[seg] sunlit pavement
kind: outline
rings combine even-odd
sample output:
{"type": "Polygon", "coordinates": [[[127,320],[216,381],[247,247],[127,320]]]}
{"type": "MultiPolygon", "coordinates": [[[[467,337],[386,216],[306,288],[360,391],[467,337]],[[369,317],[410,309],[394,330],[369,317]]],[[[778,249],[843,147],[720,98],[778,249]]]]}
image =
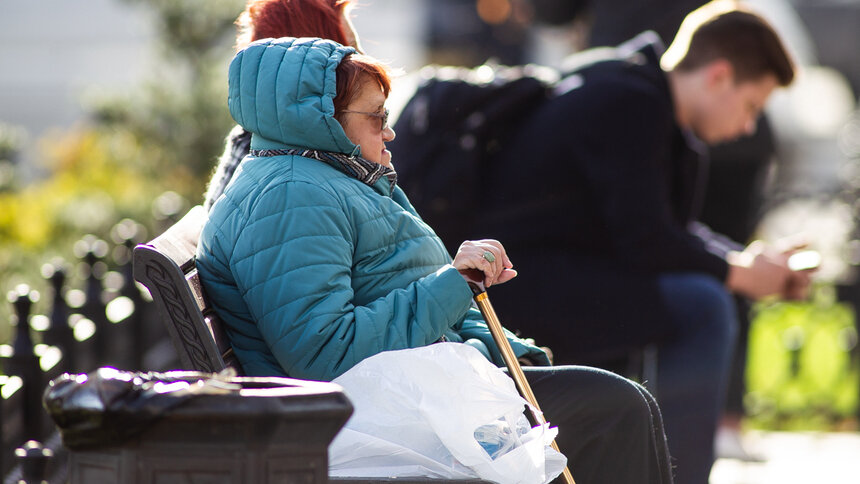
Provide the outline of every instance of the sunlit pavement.
{"type": "Polygon", "coordinates": [[[765,462],[746,462],[730,459],[718,459],[713,468],[709,484],[860,484],[860,433],[831,433],[753,432],[745,433],[744,442],[750,452],[765,457],[765,462]]]}

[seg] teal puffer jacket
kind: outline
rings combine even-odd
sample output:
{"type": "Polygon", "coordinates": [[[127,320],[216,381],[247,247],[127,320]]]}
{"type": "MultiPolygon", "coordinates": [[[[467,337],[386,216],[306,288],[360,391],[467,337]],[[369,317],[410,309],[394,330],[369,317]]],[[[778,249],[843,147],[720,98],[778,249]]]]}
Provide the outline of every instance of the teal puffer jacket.
{"type": "MultiPolygon", "coordinates": [[[[439,239],[415,212],[402,191],[383,178],[371,187],[331,164],[295,155],[246,157],[223,196],[214,204],[198,245],[197,263],[202,283],[217,313],[224,321],[236,354],[248,375],[282,375],[308,379],[331,380],[364,359],[382,351],[424,346],[441,340],[467,341],[484,350],[494,346],[480,314],[470,306],[471,294],[439,239]]],[[[237,55],[229,69],[229,108],[234,119],[252,134],[252,149],[304,148],[344,153],[358,153],[334,117],[335,67],[352,49],[322,39],[284,39],[257,41],[237,55]]],[[[516,353],[548,364],[542,351],[510,336],[516,353]]],[[[497,364],[503,363],[496,350],[489,357],[497,364]]]]}

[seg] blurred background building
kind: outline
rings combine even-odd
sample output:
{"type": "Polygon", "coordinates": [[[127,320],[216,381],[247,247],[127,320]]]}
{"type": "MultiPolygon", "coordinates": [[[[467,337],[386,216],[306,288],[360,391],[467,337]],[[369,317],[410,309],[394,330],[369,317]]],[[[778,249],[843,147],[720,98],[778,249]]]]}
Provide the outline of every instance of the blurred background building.
{"type": "Polygon", "coordinates": [[[53,128],[66,128],[86,118],[84,103],[87,96],[95,91],[132,89],[152,66],[155,30],[152,15],[140,6],[115,0],[95,0],[82,3],[51,0],[35,3],[22,0],[11,0],[0,5],[0,94],[0,122],[19,126],[27,131],[29,140],[34,141],[53,128]]]}

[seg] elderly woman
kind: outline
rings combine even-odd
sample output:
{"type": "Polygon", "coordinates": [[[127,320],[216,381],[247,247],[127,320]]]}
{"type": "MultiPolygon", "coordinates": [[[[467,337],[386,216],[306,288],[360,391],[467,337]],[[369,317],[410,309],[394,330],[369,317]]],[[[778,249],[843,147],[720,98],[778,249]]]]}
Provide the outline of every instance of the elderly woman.
{"type": "MultiPolygon", "coordinates": [[[[226,326],[236,355],[249,375],[277,375],[329,381],[369,356],[388,350],[418,347],[440,341],[467,342],[485,351],[495,346],[479,313],[471,307],[471,293],[459,269],[481,269],[488,285],[502,283],[516,276],[501,244],[493,240],[465,241],[452,261],[435,233],[419,218],[398,185],[385,144],[396,136],[387,123],[385,104],[390,82],[384,65],[329,40],[284,38],[253,43],[237,55],[230,67],[229,108],[234,119],[251,134],[251,154],[242,162],[231,184],[213,206],[198,247],[198,266],[205,289],[226,326]]],[[[577,480],[589,483],[671,483],[662,423],[655,401],[642,387],[616,375],[587,367],[528,367],[526,373],[545,412],[560,431],[558,441],[577,480]]],[[[516,354],[539,364],[549,363],[542,351],[510,335],[516,354]]],[[[502,363],[495,351],[488,352],[493,362],[502,363]]]]}

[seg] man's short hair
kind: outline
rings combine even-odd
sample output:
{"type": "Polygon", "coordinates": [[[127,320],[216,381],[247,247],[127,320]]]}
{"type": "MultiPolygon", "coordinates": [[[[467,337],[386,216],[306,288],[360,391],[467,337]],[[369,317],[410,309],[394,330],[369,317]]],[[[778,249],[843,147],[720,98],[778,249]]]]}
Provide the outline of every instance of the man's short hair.
{"type": "Polygon", "coordinates": [[[672,43],[661,60],[664,69],[683,72],[697,69],[718,59],[725,59],[733,66],[736,82],[757,80],[769,74],[774,75],[781,86],[786,86],[792,82],[795,74],[794,64],[781,39],[772,26],[757,13],[737,1],[729,0],[714,0],[687,15],[672,43]]]}

